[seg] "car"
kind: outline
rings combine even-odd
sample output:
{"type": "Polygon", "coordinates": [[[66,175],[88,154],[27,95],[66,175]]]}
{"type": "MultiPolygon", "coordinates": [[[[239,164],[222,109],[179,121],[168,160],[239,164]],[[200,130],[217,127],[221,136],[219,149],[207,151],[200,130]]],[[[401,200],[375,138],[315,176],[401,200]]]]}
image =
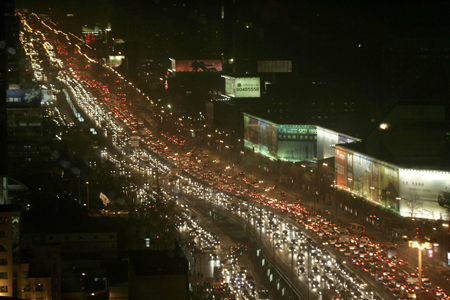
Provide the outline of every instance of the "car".
{"type": "Polygon", "coordinates": [[[440,297],[442,296],[444,292],[443,289],[438,286],[434,288],[433,291],[433,295],[436,297],[440,297]]]}
{"type": "Polygon", "coordinates": [[[297,262],[298,267],[300,265],[305,265],[305,261],[302,259],[298,259],[297,262]]]}

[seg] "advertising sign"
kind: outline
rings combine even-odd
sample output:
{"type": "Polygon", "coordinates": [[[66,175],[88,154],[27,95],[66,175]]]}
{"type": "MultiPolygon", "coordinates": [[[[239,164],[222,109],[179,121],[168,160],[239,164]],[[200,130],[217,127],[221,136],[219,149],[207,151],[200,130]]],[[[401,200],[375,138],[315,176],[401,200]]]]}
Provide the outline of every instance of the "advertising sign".
{"type": "Polygon", "coordinates": [[[300,141],[312,141],[316,142],[317,138],[317,130],[316,126],[308,125],[277,125],[278,141],[295,141],[293,140],[300,141]]]}
{"type": "Polygon", "coordinates": [[[336,176],[335,180],[337,185],[343,188],[346,187],[346,152],[342,149],[336,146],[335,151],[335,166],[336,170],[335,174],[336,176]]]}
{"type": "Polygon", "coordinates": [[[231,97],[242,98],[260,98],[260,77],[235,77],[237,78],[230,77],[225,77],[225,94],[231,97]]]}
{"type": "Polygon", "coordinates": [[[259,137],[258,135],[259,144],[262,146],[268,147],[268,126],[267,122],[261,121],[260,119],[259,124],[259,137]]]}
{"type": "Polygon", "coordinates": [[[389,166],[379,163],[379,186],[378,193],[381,204],[386,205],[393,207],[393,208],[397,206],[396,198],[399,197],[399,172],[397,168],[389,166]]]}
{"type": "Polygon", "coordinates": [[[226,77],[225,80],[225,94],[232,97],[235,97],[236,92],[235,91],[235,78],[233,77],[226,77]]]}
{"type": "Polygon", "coordinates": [[[347,172],[346,177],[346,186],[351,189],[353,189],[353,153],[351,152],[346,152],[346,168],[347,172]]]}
{"type": "Polygon", "coordinates": [[[248,115],[244,115],[244,139],[254,144],[258,144],[259,128],[259,123],[258,119],[248,115]]]}
{"type": "Polygon", "coordinates": [[[307,142],[308,141],[303,142],[299,141],[278,141],[278,157],[292,161],[310,160],[314,160],[316,152],[316,145],[315,141],[307,142]]]}
{"type": "Polygon", "coordinates": [[[244,140],[249,140],[250,133],[249,132],[250,128],[249,126],[250,120],[250,116],[244,114],[244,140]]]}
{"type": "Polygon", "coordinates": [[[258,124],[259,123],[257,119],[252,117],[249,117],[249,124],[248,122],[249,133],[248,140],[254,144],[258,144],[259,141],[258,140],[259,131],[258,124]]]}
{"type": "Polygon", "coordinates": [[[42,102],[52,102],[53,100],[53,95],[52,90],[46,90],[42,89],[41,92],[42,102]]]}
{"type": "Polygon", "coordinates": [[[446,213],[446,208],[450,206],[450,173],[446,172],[425,170],[403,169],[399,169],[400,181],[400,211],[403,216],[436,219],[434,218],[441,219],[446,213]]]}
{"type": "Polygon", "coordinates": [[[178,72],[211,72],[222,71],[222,61],[219,59],[214,60],[210,60],[206,59],[207,60],[176,60],[175,63],[175,71],[178,72]]]}
{"type": "Polygon", "coordinates": [[[36,90],[10,89],[7,89],[7,107],[40,107],[41,103],[41,90],[38,89],[36,90]]]}
{"type": "Polygon", "coordinates": [[[115,68],[120,66],[125,58],[125,56],[123,55],[110,55],[109,58],[109,65],[111,68],[115,68]]]}
{"type": "Polygon", "coordinates": [[[371,197],[375,202],[379,202],[379,166],[378,162],[374,161],[372,161],[372,182],[371,186],[374,188],[371,191],[371,197]]]}
{"type": "Polygon", "coordinates": [[[292,61],[290,60],[281,60],[277,61],[259,61],[257,62],[257,66],[258,72],[292,72],[292,61]]]}
{"type": "Polygon", "coordinates": [[[278,144],[277,141],[277,126],[273,124],[269,124],[268,127],[268,150],[269,154],[276,157],[277,155],[278,144]]]}
{"type": "Polygon", "coordinates": [[[369,197],[371,193],[371,189],[370,189],[372,181],[372,164],[370,159],[357,153],[354,153],[353,158],[353,190],[357,192],[361,195],[365,197],[369,197]]]}
{"type": "Polygon", "coordinates": [[[317,135],[317,130],[316,126],[308,125],[277,125],[277,134],[278,156],[290,160],[294,160],[298,161],[307,159],[310,160],[314,160],[317,156],[317,149],[316,145],[317,135]]]}

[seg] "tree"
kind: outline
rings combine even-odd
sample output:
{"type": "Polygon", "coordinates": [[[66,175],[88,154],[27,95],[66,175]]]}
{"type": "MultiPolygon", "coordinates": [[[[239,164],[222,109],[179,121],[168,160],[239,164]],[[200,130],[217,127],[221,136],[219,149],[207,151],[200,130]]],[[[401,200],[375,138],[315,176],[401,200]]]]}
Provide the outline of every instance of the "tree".
{"type": "Polygon", "coordinates": [[[419,208],[422,206],[422,202],[420,199],[420,197],[417,192],[413,191],[409,193],[409,198],[405,198],[404,200],[408,202],[407,203],[409,210],[411,218],[414,216],[414,212],[419,208]]]}

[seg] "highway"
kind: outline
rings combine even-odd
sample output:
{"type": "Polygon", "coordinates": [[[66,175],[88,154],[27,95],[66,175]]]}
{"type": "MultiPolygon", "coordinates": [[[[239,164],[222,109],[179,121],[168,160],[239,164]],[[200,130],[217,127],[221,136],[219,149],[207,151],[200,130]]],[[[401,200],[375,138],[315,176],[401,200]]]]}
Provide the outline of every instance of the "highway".
{"type": "MultiPolygon", "coordinates": [[[[200,229],[192,222],[189,233],[181,228],[180,235],[191,235],[192,230],[201,230],[197,233],[210,237],[213,232],[220,245],[213,245],[213,253],[219,255],[219,260],[209,260],[209,253],[197,253],[202,248],[210,248],[200,236],[193,236],[198,249],[193,249],[193,256],[196,262],[193,276],[200,272],[206,277],[214,278],[214,266],[222,265],[220,259],[225,259],[235,245],[248,245],[252,239],[263,251],[267,260],[281,275],[300,299],[316,299],[329,290],[337,291],[344,299],[396,299],[416,296],[417,285],[408,282],[412,269],[387,255],[381,244],[373,242],[362,244],[359,236],[345,234],[340,226],[330,218],[298,204],[295,197],[273,190],[266,192],[261,188],[270,189],[269,183],[256,183],[237,170],[221,163],[219,158],[198,149],[186,149],[182,138],[156,129],[154,125],[165,118],[178,122],[178,118],[172,116],[171,107],[159,104],[143,93],[131,82],[114,70],[89,57],[86,53],[92,50],[79,45],[76,37],[59,31],[42,22],[38,16],[32,15],[33,19],[26,21],[28,32],[21,37],[22,43],[28,47],[27,51],[34,61],[34,51],[44,50],[53,67],[52,72],[57,74],[57,79],[73,100],[70,121],[93,124],[91,133],[107,138],[111,146],[100,150],[103,157],[116,165],[118,176],[132,179],[132,183],[124,188],[144,205],[151,195],[151,187],[157,185],[171,199],[176,199],[177,205],[187,205],[183,212],[191,217],[195,214],[200,220],[200,229]],[[140,123],[138,113],[143,108],[150,110],[153,118],[140,123]],[[211,214],[214,210],[224,218],[214,219],[211,214]],[[203,158],[208,157],[211,166],[204,166],[203,158]],[[176,176],[171,175],[172,167],[180,170],[176,176]],[[196,151],[197,159],[192,158],[192,151],[196,151]],[[40,48],[34,45],[41,42],[40,48]]],[[[243,286],[237,286],[235,279],[229,279],[230,290],[238,297],[243,297],[243,286]]],[[[435,299],[430,285],[422,295],[422,299],[435,299]]],[[[241,259],[247,266],[255,263],[245,253],[241,259]]],[[[32,68],[42,73],[43,69],[37,60],[32,68]]],[[[255,281],[264,281],[255,272],[255,281]]]]}

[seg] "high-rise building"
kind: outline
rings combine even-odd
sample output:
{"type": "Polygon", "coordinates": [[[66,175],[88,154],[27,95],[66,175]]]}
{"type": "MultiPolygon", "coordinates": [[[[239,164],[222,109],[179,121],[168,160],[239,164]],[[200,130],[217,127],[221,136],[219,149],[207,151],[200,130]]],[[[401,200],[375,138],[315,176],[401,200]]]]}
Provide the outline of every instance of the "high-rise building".
{"type": "Polygon", "coordinates": [[[19,234],[20,214],[20,207],[9,205],[0,205],[0,296],[17,297],[17,272],[20,268],[19,234]]]}

